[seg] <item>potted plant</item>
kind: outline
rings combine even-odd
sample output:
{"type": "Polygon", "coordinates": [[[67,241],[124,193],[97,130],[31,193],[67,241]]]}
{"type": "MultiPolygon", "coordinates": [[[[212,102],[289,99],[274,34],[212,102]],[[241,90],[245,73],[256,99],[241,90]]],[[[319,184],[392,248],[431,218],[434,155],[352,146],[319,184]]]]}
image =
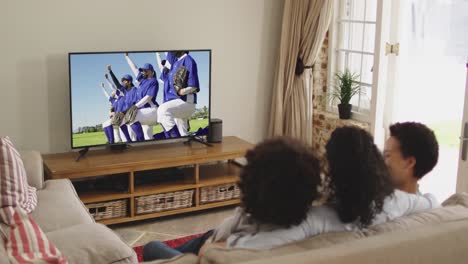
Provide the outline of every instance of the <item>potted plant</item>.
{"type": "Polygon", "coordinates": [[[333,87],[333,91],[331,94],[331,99],[334,100],[338,99],[340,103],[338,104],[339,116],[340,119],[349,119],[351,115],[352,104],[349,103],[353,96],[360,92],[360,86],[358,81],[359,75],[352,73],[346,68],[343,72],[339,72],[335,74],[336,83],[333,87]]]}

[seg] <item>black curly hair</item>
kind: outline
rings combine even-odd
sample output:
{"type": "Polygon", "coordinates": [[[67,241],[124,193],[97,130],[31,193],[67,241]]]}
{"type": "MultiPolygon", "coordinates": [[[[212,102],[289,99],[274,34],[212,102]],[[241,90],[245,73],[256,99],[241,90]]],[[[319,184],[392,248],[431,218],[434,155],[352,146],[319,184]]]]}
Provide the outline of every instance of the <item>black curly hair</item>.
{"type": "Polygon", "coordinates": [[[364,130],[356,127],[347,126],[345,127],[337,128],[332,134],[326,146],[326,156],[329,168],[329,187],[331,191],[331,195],[329,199],[330,205],[335,208],[341,221],[344,223],[358,222],[361,227],[365,227],[371,224],[376,214],[381,212],[385,198],[393,193],[394,189],[392,185],[390,176],[381,153],[373,142],[372,136],[364,130]]]}
{"type": "Polygon", "coordinates": [[[434,168],[438,162],[439,150],[439,146],[435,135],[433,131],[423,124],[415,122],[405,122],[401,123],[396,123],[390,126],[390,132],[391,136],[398,140],[403,157],[407,158],[413,156],[416,160],[416,162],[413,173],[416,178],[420,179],[434,168]]]}
{"type": "Polygon", "coordinates": [[[239,187],[241,191],[242,206],[255,222],[262,224],[271,224],[286,227],[298,224],[305,219],[308,210],[312,204],[319,196],[317,189],[321,182],[319,162],[310,149],[296,140],[284,137],[279,137],[264,141],[246,153],[247,164],[243,169],[240,175],[239,187]]]}

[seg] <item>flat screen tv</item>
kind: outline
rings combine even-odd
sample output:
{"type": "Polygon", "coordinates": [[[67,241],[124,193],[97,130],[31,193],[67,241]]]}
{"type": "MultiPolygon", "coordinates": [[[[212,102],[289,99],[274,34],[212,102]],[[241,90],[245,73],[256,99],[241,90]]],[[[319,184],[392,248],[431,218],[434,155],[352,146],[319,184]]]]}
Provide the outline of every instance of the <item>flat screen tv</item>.
{"type": "Polygon", "coordinates": [[[207,135],[210,116],[210,90],[211,50],[175,50],[171,51],[158,51],[79,53],[69,53],[70,106],[71,122],[71,145],[73,149],[116,144],[141,142],[207,135]]]}

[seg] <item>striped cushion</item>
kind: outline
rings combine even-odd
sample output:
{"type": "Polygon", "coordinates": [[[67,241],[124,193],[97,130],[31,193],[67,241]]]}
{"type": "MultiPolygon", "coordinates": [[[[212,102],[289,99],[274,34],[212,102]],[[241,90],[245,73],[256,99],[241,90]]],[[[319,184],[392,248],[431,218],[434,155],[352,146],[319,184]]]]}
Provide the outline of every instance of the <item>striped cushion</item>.
{"type": "Polygon", "coordinates": [[[20,264],[39,263],[47,263],[62,264],[67,263],[66,259],[61,253],[47,238],[44,233],[36,223],[25,211],[20,208],[5,207],[0,209],[0,220],[4,221],[3,217],[12,217],[13,219],[10,224],[6,225],[6,224],[1,225],[1,229],[7,253],[8,259],[11,264],[22,263],[20,264]]]}
{"type": "Polygon", "coordinates": [[[33,211],[37,204],[37,200],[36,189],[28,185],[27,180],[26,172],[20,155],[13,145],[11,141],[8,137],[0,137],[0,208],[11,206],[14,207],[19,207],[23,209],[28,213],[33,211]]]}

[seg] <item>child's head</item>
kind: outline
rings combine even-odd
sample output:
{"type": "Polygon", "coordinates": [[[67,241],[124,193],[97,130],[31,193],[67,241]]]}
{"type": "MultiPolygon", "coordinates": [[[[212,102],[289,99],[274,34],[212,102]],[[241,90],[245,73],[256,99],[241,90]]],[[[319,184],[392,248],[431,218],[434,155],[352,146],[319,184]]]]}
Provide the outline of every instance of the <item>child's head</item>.
{"type": "Polygon", "coordinates": [[[406,122],[404,123],[397,123],[390,126],[390,135],[385,144],[384,154],[385,160],[392,178],[393,182],[397,188],[403,189],[405,185],[414,184],[420,179],[434,168],[438,160],[438,143],[434,133],[429,128],[422,124],[413,122],[406,122]]]}
{"type": "Polygon", "coordinates": [[[382,211],[384,199],[393,192],[393,187],[386,167],[382,155],[374,143],[371,135],[364,130],[356,127],[342,127],[336,129],[332,134],[326,146],[326,157],[328,162],[330,178],[329,183],[331,191],[330,201],[336,210],[342,222],[347,223],[358,221],[363,226],[370,225],[375,215],[382,211]]]}
{"type": "Polygon", "coordinates": [[[289,138],[282,137],[267,140],[257,145],[246,153],[247,164],[241,172],[239,185],[242,195],[242,205],[247,213],[249,213],[253,219],[259,223],[276,225],[286,227],[300,223],[306,216],[307,212],[313,201],[317,199],[319,195],[317,187],[321,184],[320,169],[319,161],[315,157],[309,148],[297,141],[289,138]]]}

